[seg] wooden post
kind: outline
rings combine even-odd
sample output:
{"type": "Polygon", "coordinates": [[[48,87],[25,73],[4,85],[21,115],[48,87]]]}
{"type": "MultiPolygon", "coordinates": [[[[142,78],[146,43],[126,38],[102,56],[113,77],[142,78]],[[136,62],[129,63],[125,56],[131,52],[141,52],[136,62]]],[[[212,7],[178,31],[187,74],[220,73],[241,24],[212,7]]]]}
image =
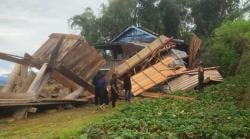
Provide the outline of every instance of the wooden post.
{"type": "Polygon", "coordinates": [[[3,93],[7,93],[12,92],[15,86],[16,80],[18,79],[20,72],[21,67],[20,64],[15,64],[15,66],[10,76],[8,81],[2,90],[3,93]]]}
{"type": "MultiPolygon", "coordinates": [[[[48,65],[46,62],[41,68],[37,75],[30,86],[27,92],[28,95],[31,96],[32,99],[37,99],[37,98],[39,95],[41,89],[46,82],[49,78],[50,74],[48,73],[47,72],[48,65]]],[[[14,116],[13,114],[14,119],[19,120],[25,118],[27,118],[28,110],[31,108],[29,107],[20,107],[22,108],[18,108],[14,114],[14,116]]]]}
{"type": "Polygon", "coordinates": [[[80,97],[83,92],[84,92],[84,88],[80,87],[79,88],[71,93],[65,97],[63,98],[68,99],[75,99],[79,97],[79,95],[80,97]]]}
{"type": "Polygon", "coordinates": [[[48,82],[51,74],[50,73],[46,73],[46,74],[42,80],[40,87],[37,92],[37,94],[40,94],[41,93],[43,88],[48,82]]]}
{"type": "Polygon", "coordinates": [[[41,68],[34,80],[30,86],[27,92],[27,94],[31,95],[33,99],[36,99],[37,98],[39,94],[38,90],[39,90],[40,87],[41,89],[41,85],[47,70],[48,66],[48,65],[46,62],[41,68]]]}
{"type": "Polygon", "coordinates": [[[28,75],[28,66],[24,65],[21,65],[20,70],[20,79],[22,85],[25,81],[28,75]]]}

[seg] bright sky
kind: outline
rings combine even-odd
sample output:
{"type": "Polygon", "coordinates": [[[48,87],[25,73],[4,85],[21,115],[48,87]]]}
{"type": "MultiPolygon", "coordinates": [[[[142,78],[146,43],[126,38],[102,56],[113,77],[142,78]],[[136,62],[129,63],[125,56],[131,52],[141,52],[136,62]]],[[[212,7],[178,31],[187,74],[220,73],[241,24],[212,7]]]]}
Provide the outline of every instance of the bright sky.
{"type": "MultiPolygon", "coordinates": [[[[4,52],[22,56],[27,51],[30,55],[43,44],[47,40],[49,35],[54,32],[63,33],[77,33],[69,28],[68,19],[75,15],[83,12],[85,8],[89,7],[94,10],[95,14],[99,14],[100,10],[100,6],[103,2],[106,4],[108,0],[0,0],[0,52],[4,52]]],[[[0,75],[2,74],[9,73],[13,67],[13,63],[7,62],[0,60],[0,75]]]]}

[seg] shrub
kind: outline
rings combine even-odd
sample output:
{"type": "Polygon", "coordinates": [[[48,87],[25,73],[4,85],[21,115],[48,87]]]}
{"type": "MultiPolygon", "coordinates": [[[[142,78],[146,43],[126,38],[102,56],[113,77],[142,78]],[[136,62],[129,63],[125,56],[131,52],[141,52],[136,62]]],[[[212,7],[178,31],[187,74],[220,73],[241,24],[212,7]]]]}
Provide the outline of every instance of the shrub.
{"type": "Polygon", "coordinates": [[[205,47],[204,53],[202,58],[204,62],[205,63],[210,66],[213,65],[219,65],[224,76],[226,76],[234,74],[237,69],[239,61],[241,58],[242,53],[245,48],[248,47],[250,40],[250,21],[245,20],[241,19],[238,19],[232,22],[224,22],[220,27],[215,30],[214,37],[208,40],[205,47]]]}

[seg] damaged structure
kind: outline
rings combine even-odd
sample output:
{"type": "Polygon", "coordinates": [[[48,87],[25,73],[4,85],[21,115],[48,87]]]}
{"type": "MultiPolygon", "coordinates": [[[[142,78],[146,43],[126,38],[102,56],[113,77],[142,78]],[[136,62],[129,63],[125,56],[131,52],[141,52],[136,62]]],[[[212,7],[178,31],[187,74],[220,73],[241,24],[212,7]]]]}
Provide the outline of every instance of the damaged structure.
{"type": "Polygon", "coordinates": [[[23,118],[27,113],[30,107],[42,105],[65,104],[73,103],[86,102],[91,97],[87,96],[84,98],[78,99],[83,93],[87,93],[91,96],[94,91],[93,86],[88,83],[98,71],[100,67],[106,63],[106,62],[97,52],[94,47],[92,47],[81,37],[77,35],[52,33],[49,38],[32,56],[26,53],[24,57],[9,55],[11,54],[0,53],[0,58],[9,61],[17,63],[13,71],[9,80],[3,89],[0,95],[0,107],[21,106],[21,108],[16,110],[16,114],[14,114],[17,119],[23,118]],[[72,92],[61,98],[53,98],[50,96],[44,97],[42,94],[43,89],[48,83],[49,79],[52,79],[59,83],[68,88],[72,92]],[[28,69],[28,67],[32,67],[40,69],[35,77],[28,69]],[[15,94],[13,92],[16,86],[20,86],[20,88],[15,94]]]}
{"type": "MultiPolygon", "coordinates": [[[[196,68],[198,61],[198,57],[201,41],[195,34],[187,45],[184,41],[160,35],[146,29],[134,26],[130,26],[120,34],[107,44],[97,45],[93,47],[81,37],[77,35],[54,33],[50,35],[48,40],[32,55],[26,54],[22,57],[4,53],[0,53],[0,59],[16,63],[14,68],[7,83],[0,93],[0,108],[17,107],[12,115],[17,119],[27,117],[28,112],[35,112],[39,106],[56,105],[60,106],[72,104],[85,103],[93,99],[94,87],[89,83],[99,70],[106,70],[105,80],[110,80],[112,74],[116,73],[121,81],[124,74],[131,73],[132,91],[133,96],[140,96],[157,98],[157,96],[162,97],[167,95],[161,92],[155,93],[150,92],[153,88],[165,86],[164,92],[170,93],[174,91],[193,89],[198,86],[198,73],[196,68]],[[45,89],[50,83],[55,84],[59,84],[59,88],[52,90],[56,92],[54,93],[50,90],[46,92],[45,89]],[[30,70],[31,67],[39,69],[39,72],[35,73],[30,70]],[[109,52],[111,59],[105,61],[109,52]],[[102,56],[97,53],[101,52],[102,56]]],[[[213,82],[222,82],[223,78],[218,71],[218,67],[205,68],[205,78],[204,83],[213,82]]],[[[124,94],[122,88],[122,84],[119,84],[121,98],[124,94]]]]}

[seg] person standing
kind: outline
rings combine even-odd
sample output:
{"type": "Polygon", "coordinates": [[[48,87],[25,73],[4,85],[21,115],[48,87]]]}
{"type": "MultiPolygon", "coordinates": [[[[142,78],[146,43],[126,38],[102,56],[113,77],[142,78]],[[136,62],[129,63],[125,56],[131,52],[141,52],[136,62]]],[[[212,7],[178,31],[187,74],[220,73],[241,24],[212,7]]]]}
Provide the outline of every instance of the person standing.
{"type": "Polygon", "coordinates": [[[116,74],[112,74],[112,78],[110,82],[111,90],[111,95],[112,107],[114,108],[116,105],[116,98],[117,100],[118,96],[119,91],[118,93],[117,80],[117,75],[116,74]]]}
{"type": "Polygon", "coordinates": [[[101,73],[99,70],[98,72],[95,76],[92,81],[93,86],[94,84],[95,92],[95,105],[99,105],[100,103],[100,96],[98,91],[97,84],[98,81],[101,77],[101,73]]]}
{"type": "Polygon", "coordinates": [[[105,79],[104,75],[101,75],[100,79],[97,81],[97,89],[99,94],[100,102],[100,109],[102,109],[103,111],[104,107],[106,98],[105,95],[107,87],[107,83],[105,79]]]}
{"type": "Polygon", "coordinates": [[[201,62],[198,66],[198,90],[202,91],[203,89],[204,75],[204,68],[202,63],[201,62]]]}
{"type": "Polygon", "coordinates": [[[128,73],[124,75],[124,83],[125,97],[125,102],[130,102],[131,96],[131,91],[132,87],[131,83],[130,74],[128,73]]]}

